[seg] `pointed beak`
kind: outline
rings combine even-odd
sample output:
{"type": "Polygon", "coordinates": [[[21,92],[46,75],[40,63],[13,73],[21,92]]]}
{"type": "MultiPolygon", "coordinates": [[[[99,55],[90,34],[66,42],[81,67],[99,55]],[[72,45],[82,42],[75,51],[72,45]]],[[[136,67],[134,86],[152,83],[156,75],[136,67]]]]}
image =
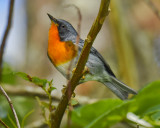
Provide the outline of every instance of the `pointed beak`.
{"type": "Polygon", "coordinates": [[[51,21],[52,22],[58,25],[58,20],[51,15],[47,13],[47,14],[49,17],[51,21]]]}

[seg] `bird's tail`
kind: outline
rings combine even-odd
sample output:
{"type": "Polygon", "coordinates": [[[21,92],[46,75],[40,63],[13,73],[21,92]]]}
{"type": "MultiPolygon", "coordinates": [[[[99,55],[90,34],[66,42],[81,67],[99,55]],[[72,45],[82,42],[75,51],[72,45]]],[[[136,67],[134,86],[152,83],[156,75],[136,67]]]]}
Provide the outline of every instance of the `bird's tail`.
{"type": "Polygon", "coordinates": [[[111,80],[112,81],[103,83],[113,92],[117,95],[120,99],[125,100],[128,98],[128,94],[137,94],[137,92],[129,87],[123,83],[119,81],[119,80],[114,77],[111,76],[111,78],[110,76],[111,80]]]}

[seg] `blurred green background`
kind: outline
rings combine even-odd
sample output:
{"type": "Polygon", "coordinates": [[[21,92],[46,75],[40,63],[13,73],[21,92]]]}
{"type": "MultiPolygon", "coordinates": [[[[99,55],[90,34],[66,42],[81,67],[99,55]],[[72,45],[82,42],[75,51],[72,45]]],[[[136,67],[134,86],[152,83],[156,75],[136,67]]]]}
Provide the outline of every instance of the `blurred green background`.
{"type": "MultiPolygon", "coordinates": [[[[13,72],[25,72],[32,76],[36,76],[43,79],[53,80],[54,86],[58,89],[53,92],[53,96],[60,98],[61,94],[62,85],[66,85],[67,81],[54,67],[49,60],[47,55],[48,32],[50,25],[50,21],[46,13],[48,13],[59,19],[64,19],[68,21],[77,29],[78,19],[77,11],[71,7],[66,7],[66,5],[73,4],[79,7],[82,17],[80,38],[85,39],[98,12],[100,1],[98,0],[40,0],[29,1],[25,0],[15,0],[13,19],[12,28],[8,38],[4,56],[2,83],[3,87],[11,97],[21,122],[27,113],[33,110],[35,111],[27,118],[25,125],[29,127],[32,123],[39,122],[43,123],[43,118],[41,115],[41,110],[34,96],[22,96],[18,92],[24,92],[29,91],[33,92],[44,93],[41,89],[21,79],[14,76],[13,72]]],[[[160,79],[160,15],[159,17],[154,13],[154,8],[160,9],[160,0],[151,0],[154,7],[148,1],[150,0],[112,0],[110,6],[111,11],[104,24],[93,45],[102,55],[108,63],[115,74],[117,78],[136,90],[140,89],[151,82],[160,79]]],[[[111,97],[118,98],[104,86],[97,82],[87,82],[77,87],[76,92],[76,97],[80,104],[86,104],[91,103],[100,99],[111,98],[111,97]]],[[[0,0],[0,40],[1,42],[7,21],[9,2],[8,0],[0,0]]],[[[8,111],[10,111],[6,101],[2,95],[0,95],[0,118],[8,121],[8,111]]],[[[64,119],[62,127],[65,126],[66,120],[66,115],[64,119]]],[[[8,125],[12,127],[12,124],[8,125]]],[[[9,112],[11,117],[12,114],[9,112]]]]}

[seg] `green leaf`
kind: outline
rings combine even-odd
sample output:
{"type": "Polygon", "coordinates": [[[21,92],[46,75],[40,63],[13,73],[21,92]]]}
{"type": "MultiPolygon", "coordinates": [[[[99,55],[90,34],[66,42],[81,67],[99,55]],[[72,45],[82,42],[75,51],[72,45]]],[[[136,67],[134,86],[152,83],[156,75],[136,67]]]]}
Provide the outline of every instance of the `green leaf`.
{"type": "Polygon", "coordinates": [[[54,87],[50,87],[51,92],[57,88],[54,87]]]}
{"type": "Polygon", "coordinates": [[[160,121],[160,111],[157,112],[151,115],[151,118],[156,121],[160,121]]]}
{"type": "Polygon", "coordinates": [[[46,79],[41,79],[37,77],[32,77],[32,82],[37,85],[39,85],[45,87],[48,82],[46,79]]]}
{"type": "Polygon", "coordinates": [[[153,110],[157,108],[154,106],[160,106],[160,81],[156,81],[154,82],[149,84],[139,91],[138,96],[137,94],[134,98],[134,101],[132,105],[133,108],[134,106],[135,112],[136,114],[141,116],[146,115],[147,112],[153,110]]]}
{"type": "Polygon", "coordinates": [[[32,82],[32,78],[28,75],[25,73],[21,72],[17,72],[14,74],[24,79],[25,80],[32,82]]]}
{"type": "Polygon", "coordinates": [[[154,106],[150,108],[144,113],[143,114],[142,116],[153,114],[153,113],[158,112],[160,111],[160,105],[155,105],[157,106],[154,106]]]}
{"type": "MultiPolygon", "coordinates": [[[[124,102],[118,99],[108,99],[106,100],[102,100],[92,104],[86,105],[77,109],[73,111],[72,116],[72,121],[77,125],[81,127],[85,127],[86,125],[86,128],[93,127],[99,127],[103,128],[105,126],[106,128],[107,124],[106,123],[104,123],[108,121],[102,122],[100,121],[103,120],[110,111],[117,106],[118,106],[124,102]]],[[[110,119],[112,120],[111,117],[110,119]]]]}
{"type": "Polygon", "coordinates": [[[41,101],[41,106],[42,106],[49,109],[49,104],[47,102],[41,101]]]}
{"type": "Polygon", "coordinates": [[[10,116],[8,113],[8,118],[11,123],[13,126],[11,127],[17,128],[17,125],[16,124],[10,116]]]}
{"type": "Polygon", "coordinates": [[[45,79],[41,79],[37,77],[32,77],[29,75],[25,73],[21,72],[14,73],[16,74],[16,75],[24,79],[25,80],[26,80],[35,84],[42,87],[45,87],[47,83],[51,82],[49,81],[48,81],[45,79]]]}
{"type": "Polygon", "coordinates": [[[78,104],[78,101],[76,99],[72,98],[71,101],[71,105],[73,106],[78,104]]]}
{"type": "Polygon", "coordinates": [[[121,121],[126,118],[126,114],[128,113],[130,104],[133,101],[125,101],[127,102],[122,102],[122,103],[111,108],[107,111],[106,111],[101,115],[88,124],[85,128],[98,128],[96,127],[104,128],[109,127],[116,123],[121,121]]]}
{"type": "Polygon", "coordinates": [[[160,120],[158,123],[157,120],[159,120],[158,115],[159,117],[160,105],[160,81],[156,81],[154,82],[153,82],[149,84],[143,88],[138,92],[138,96],[137,94],[133,99],[134,99],[130,106],[131,106],[132,109],[134,113],[144,119],[148,122],[154,126],[159,126],[160,124],[160,120]]]}
{"type": "Polygon", "coordinates": [[[159,126],[160,122],[159,120],[160,118],[160,81],[156,81],[148,85],[140,90],[138,94],[131,99],[126,101],[122,101],[117,99],[111,99],[99,101],[93,104],[86,105],[81,107],[74,110],[72,115],[72,119],[74,126],[82,128],[98,128],[96,127],[104,128],[109,127],[115,124],[116,123],[126,119],[126,115],[128,112],[132,112],[141,117],[150,123],[154,126],[159,126]]]}
{"type": "Polygon", "coordinates": [[[22,128],[24,128],[24,124],[26,119],[35,111],[33,110],[32,110],[26,114],[23,119],[21,125],[22,128]]]}
{"type": "Polygon", "coordinates": [[[5,63],[3,63],[2,76],[1,81],[2,83],[13,84],[11,85],[16,84],[16,78],[13,72],[13,70],[9,64],[5,63]]]}

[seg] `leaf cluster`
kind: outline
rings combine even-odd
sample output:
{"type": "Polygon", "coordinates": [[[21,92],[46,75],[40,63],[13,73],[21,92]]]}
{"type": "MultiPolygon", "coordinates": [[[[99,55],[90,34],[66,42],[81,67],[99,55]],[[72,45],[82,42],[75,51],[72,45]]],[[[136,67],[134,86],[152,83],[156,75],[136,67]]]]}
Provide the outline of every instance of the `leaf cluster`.
{"type": "Polygon", "coordinates": [[[137,124],[147,127],[160,127],[160,81],[156,81],[156,82],[151,83],[139,91],[138,95],[134,96],[132,99],[126,101],[122,101],[118,99],[111,99],[101,100],[95,103],[91,104],[85,105],[74,110],[72,114],[72,117],[73,125],[77,127],[78,128],[98,128],[96,127],[104,128],[109,127],[116,124],[116,123],[121,122],[132,123],[133,126],[137,124]],[[138,118],[140,118],[136,121],[132,120],[128,117],[131,112],[134,115],[138,118]],[[138,120],[143,119],[148,122],[146,125],[140,123],[138,120]]]}

